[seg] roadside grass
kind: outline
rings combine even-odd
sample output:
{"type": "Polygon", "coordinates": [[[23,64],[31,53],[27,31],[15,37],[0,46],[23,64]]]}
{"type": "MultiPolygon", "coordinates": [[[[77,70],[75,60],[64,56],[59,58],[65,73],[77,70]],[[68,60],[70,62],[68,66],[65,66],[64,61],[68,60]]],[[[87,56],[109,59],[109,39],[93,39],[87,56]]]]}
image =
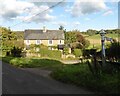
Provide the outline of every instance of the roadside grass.
{"type": "Polygon", "coordinates": [[[119,91],[120,89],[120,73],[118,74],[119,73],[113,74],[101,73],[101,76],[99,78],[95,78],[90,71],[88,65],[86,64],[79,64],[77,65],[68,65],[53,71],[51,74],[52,78],[56,79],[57,80],[61,81],[65,83],[73,84],[77,86],[84,87],[92,91],[94,90],[94,92],[99,93],[112,94],[117,93],[115,94],[120,93],[119,91]]]}
{"type": "Polygon", "coordinates": [[[8,57],[4,57],[3,56],[2,61],[7,62],[14,66],[21,68],[42,68],[51,70],[53,72],[49,75],[53,78],[57,80],[61,81],[65,83],[72,84],[77,86],[86,88],[96,93],[107,93],[111,94],[116,93],[120,93],[119,91],[120,89],[120,73],[111,74],[105,73],[101,73],[101,74],[98,79],[92,74],[87,64],[85,62],[84,64],[80,63],[73,65],[69,64],[71,65],[66,64],[66,65],[61,62],[57,60],[49,59],[45,59],[29,58],[22,58],[8,57]]]}
{"type": "Polygon", "coordinates": [[[49,59],[42,59],[28,58],[20,58],[8,57],[4,57],[3,56],[2,61],[9,63],[14,66],[22,68],[45,68],[53,70],[56,68],[58,68],[62,66],[63,64],[63,63],[57,60],[49,59]]]}

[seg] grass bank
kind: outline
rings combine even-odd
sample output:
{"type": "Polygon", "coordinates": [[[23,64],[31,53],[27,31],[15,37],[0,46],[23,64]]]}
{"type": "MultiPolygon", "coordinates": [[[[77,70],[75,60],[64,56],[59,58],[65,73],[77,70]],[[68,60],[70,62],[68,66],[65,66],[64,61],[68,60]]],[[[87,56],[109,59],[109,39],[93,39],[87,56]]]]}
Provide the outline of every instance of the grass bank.
{"type": "Polygon", "coordinates": [[[101,73],[101,76],[98,78],[94,77],[90,71],[88,65],[86,64],[81,64],[77,65],[69,65],[54,71],[54,72],[51,73],[51,75],[54,79],[67,83],[73,84],[77,86],[84,87],[90,90],[92,90],[97,93],[99,92],[100,93],[106,93],[104,94],[110,93],[108,94],[120,93],[119,91],[120,89],[120,73],[118,74],[119,73],[113,74],[101,73]]]}
{"type": "Polygon", "coordinates": [[[120,94],[119,89],[120,91],[120,73],[118,72],[114,74],[103,73],[102,71],[101,76],[100,74],[99,78],[96,78],[91,72],[87,64],[83,64],[67,65],[63,65],[60,61],[51,59],[43,59],[27,58],[20,58],[8,57],[4,57],[1,59],[5,62],[7,62],[17,67],[26,68],[42,68],[49,69],[53,72],[49,75],[51,75],[51,77],[62,82],[72,84],[81,87],[81,86],[90,90],[97,93],[107,93],[111,94],[118,93],[120,94]]]}
{"type": "Polygon", "coordinates": [[[8,57],[4,57],[3,56],[2,61],[9,63],[14,66],[24,68],[40,68],[40,67],[44,68],[53,69],[61,67],[63,64],[63,63],[57,60],[49,59],[44,59],[30,58],[20,58],[8,57]]]}

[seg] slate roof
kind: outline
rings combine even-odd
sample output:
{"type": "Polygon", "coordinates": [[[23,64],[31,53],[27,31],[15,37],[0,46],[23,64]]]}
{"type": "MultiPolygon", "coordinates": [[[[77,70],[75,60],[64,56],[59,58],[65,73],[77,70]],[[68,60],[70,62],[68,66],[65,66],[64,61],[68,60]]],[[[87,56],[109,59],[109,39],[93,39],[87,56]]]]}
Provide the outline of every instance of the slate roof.
{"type": "Polygon", "coordinates": [[[64,32],[60,30],[48,30],[45,32],[42,31],[44,30],[25,30],[24,35],[24,40],[61,40],[59,39],[64,40],[64,32]]]}

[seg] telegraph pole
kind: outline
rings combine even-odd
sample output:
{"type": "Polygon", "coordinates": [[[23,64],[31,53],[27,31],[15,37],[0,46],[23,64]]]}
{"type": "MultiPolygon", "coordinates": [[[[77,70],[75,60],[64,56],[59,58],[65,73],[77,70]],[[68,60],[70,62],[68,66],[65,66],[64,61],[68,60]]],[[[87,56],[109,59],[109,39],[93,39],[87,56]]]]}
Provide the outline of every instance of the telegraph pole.
{"type": "Polygon", "coordinates": [[[106,62],[105,57],[105,36],[106,32],[102,29],[100,32],[101,38],[102,50],[102,65],[105,66],[106,65],[105,60],[106,62]]]}

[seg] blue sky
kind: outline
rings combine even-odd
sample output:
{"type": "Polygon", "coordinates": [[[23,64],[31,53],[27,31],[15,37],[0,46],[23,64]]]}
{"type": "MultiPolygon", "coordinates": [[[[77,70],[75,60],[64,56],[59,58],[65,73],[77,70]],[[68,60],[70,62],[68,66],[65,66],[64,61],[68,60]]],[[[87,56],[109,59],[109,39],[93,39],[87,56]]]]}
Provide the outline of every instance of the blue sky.
{"type": "Polygon", "coordinates": [[[17,30],[34,29],[42,29],[43,26],[46,26],[47,29],[58,29],[60,25],[64,26],[66,30],[72,30],[77,29],[81,31],[85,31],[89,29],[101,30],[102,29],[114,29],[118,28],[118,2],[105,2],[102,0],[99,2],[95,0],[85,0],[86,2],[81,1],[83,0],[75,0],[71,2],[67,2],[67,1],[51,9],[48,8],[52,5],[54,5],[59,2],[51,2],[45,3],[47,2],[41,3],[42,2],[33,3],[35,2],[30,2],[27,0],[4,0],[0,5],[0,26],[9,27],[13,30],[17,30]],[[36,16],[33,15],[40,13],[46,9],[50,9],[45,12],[36,16]]]}

